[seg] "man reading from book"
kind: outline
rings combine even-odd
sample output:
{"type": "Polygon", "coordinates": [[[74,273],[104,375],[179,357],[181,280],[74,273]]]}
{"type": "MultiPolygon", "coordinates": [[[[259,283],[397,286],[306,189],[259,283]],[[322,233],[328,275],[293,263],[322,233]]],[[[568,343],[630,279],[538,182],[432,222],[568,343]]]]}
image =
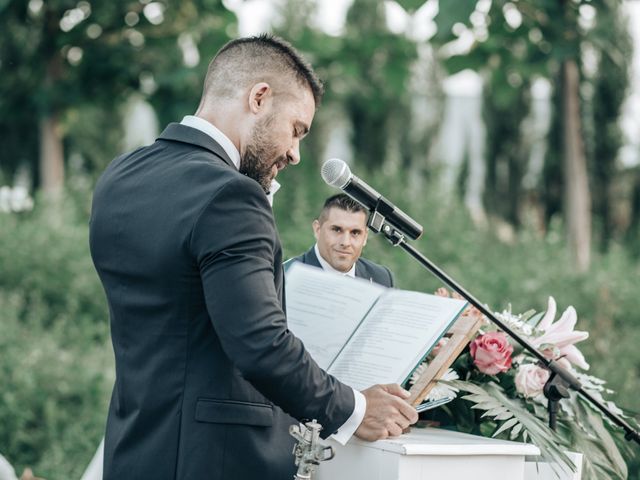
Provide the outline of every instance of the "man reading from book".
{"type": "Polygon", "coordinates": [[[312,223],[316,244],[303,254],[293,258],[285,263],[285,269],[289,268],[293,262],[299,262],[352,277],[363,278],[386,287],[393,287],[393,277],[389,269],[360,257],[367,240],[367,210],[360,204],[345,194],[338,194],[328,198],[325,202],[319,216],[312,223]]]}
{"type": "Polygon", "coordinates": [[[99,178],[94,191],[90,228],[91,254],[109,303],[116,375],[104,442],[104,480],[139,479],[168,480],[280,480],[293,477],[295,469],[289,426],[303,419],[316,419],[324,428],[321,435],[344,443],[353,435],[368,441],[399,434],[418,419],[400,385],[367,385],[361,393],[323,371],[287,327],[282,269],[282,250],[268,197],[278,171],[300,162],[299,144],[308,131],[322,96],[322,84],[306,61],[287,41],[268,35],[234,39],[221,48],[208,67],[200,103],[195,113],[167,126],[155,143],[116,158],[99,178]]]}

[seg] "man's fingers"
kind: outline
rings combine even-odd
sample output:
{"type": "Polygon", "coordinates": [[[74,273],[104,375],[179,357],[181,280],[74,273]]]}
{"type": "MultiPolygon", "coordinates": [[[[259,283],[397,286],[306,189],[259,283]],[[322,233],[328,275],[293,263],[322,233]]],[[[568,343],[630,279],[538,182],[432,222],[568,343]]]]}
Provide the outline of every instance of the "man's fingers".
{"type": "Polygon", "coordinates": [[[397,384],[386,384],[381,386],[386,392],[404,399],[410,398],[410,392],[406,390],[397,384]]]}
{"type": "Polygon", "coordinates": [[[413,424],[417,422],[419,417],[417,412],[415,408],[406,402],[402,401],[403,402],[399,402],[398,409],[401,414],[409,421],[409,424],[413,424]]]}
{"type": "Polygon", "coordinates": [[[390,425],[387,429],[389,436],[393,437],[397,437],[401,435],[403,430],[400,426],[394,423],[395,424],[390,425]]]}
{"type": "Polygon", "coordinates": [[[418,415],[414,408],[405,401],[411,394],[396,384],[387,384],[385,385],[375,385],[362,392],[367,399],[367,410],[364,418],[356,433],[360,438],[372,441],[402,434],[404,429],[418,420],[418,415]]]}
{"type": "Polygon", "coordinates": [[[403,417],[407,419],[410,425],[418,421],[418,414],[413,406],[407,403],[403,398],[410,396],[410,393],[405,390],[397,384],[382,385],[384,390],[393,395],[401,398],[397,398],[393,405],[403,417]]]}

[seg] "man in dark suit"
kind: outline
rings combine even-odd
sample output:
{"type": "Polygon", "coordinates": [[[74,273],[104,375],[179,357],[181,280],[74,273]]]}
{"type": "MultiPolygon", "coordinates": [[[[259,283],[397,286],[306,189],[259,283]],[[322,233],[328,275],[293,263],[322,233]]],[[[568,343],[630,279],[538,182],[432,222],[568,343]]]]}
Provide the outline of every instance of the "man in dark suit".
{"type": "Polygon", "coordinates": [[[367,240],[367,210],[360,204],[345,194],[338,194],[328,198],[325,202],[318,218],[314,220],[312,226],[316,240],[316,244],[303,254],[285,262],[285,271],[295,261],[354,277],[366,279],[387,287],[393,287],[393,276],[388,268],[361,257],[362,252],[367,240]]]}
{"type": "Polygon", "coordinates": [[[116,378],[107,421],[104,454],[104,479],[141,479],[284,480],[294,475],[292,440],[287,428],[298,419],[317,419],[324,427],[324,433],[344,442],[354,433],[367,441],[398,434],[418,417],[405,400],[407,393],[397,385],[377,385],[358,393],[321,370],[287,327],[282,301],[283,284],[282,253],[269,201],[277,171],[299,162],[299,142],[309,130],[323,88],[311,68],[289,44],[272,36],[237,39],[224,46],[210,63],[200,104],[195,115],[169,125],[154,144],[114,159],[95,186],[90,229],[91,255],[107,295],[116,365],[116,378]]]}

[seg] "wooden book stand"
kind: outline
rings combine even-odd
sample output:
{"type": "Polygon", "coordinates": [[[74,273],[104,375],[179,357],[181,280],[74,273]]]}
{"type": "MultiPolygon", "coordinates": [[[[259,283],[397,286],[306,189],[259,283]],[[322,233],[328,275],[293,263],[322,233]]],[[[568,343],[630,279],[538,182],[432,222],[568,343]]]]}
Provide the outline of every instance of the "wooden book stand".
{"type": "Polygon", "coordinates": [[[412,386],[409,390],[411,395],[407,401],[413,405],[416,406],[422,403],[436,383],[443,375],[460,354],[465,347],[473,338],[478,330],[484,322],[484,317],[481,315],[461,315],[443,337],[448,339],[446,344],[442,346],[437,354],[429,363],[426,369],[412,386]]]}

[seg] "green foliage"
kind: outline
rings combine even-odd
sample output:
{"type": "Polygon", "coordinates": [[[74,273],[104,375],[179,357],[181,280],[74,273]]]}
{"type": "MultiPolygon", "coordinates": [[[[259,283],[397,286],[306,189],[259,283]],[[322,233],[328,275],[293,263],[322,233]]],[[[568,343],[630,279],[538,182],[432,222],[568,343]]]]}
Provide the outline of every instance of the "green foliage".
{"type": "MultiPolygon", "coordinates": [[[[310,0],[289,0],[283,10],[283,19],[275,29],[276,33],[288,39],[309,57],[317,71],[327,86],[324,103],[338,107],[338,111],[345,113],[352,128],[350,141],[356,162],[370,169],[378,168],[387,161],[392,139],[400,139],[401,144],[406,143],[407,127],[406,122],[410,115],[410,84],[412,69],[418,58],[418,45],[403,35],[392,33],[386,26],[385,4],[376,0],[355,0],[348,9],[344,36],[332,37],[313,27],[310,17],[318,1],[310,0]]],[[[324,114],[321,109],[314,130],[318,129],[318,121],[325,129],[334,119],[322,119],[324,114]]],[[[324,112],[335,116],[335,111],[328,110],[324,112]]],[[[315,154],[323,153],[320,148],[315,154]]]]}
{"type": "Polygon", "coordinates": [[[459,380],[444,382],[468,394],[460,397],[464,400],[473,403],[471,409],[485,411],[481,416],[473,416],[470,420],[468,408],[459,409],[460,404],[453,404],[445,408],[447,416],[443,423],[464,429],[471,425],[485,435],[498,436],[512,440],[521,439],[526,442],[531,442],[540,448],[544,460],[552,463],[552,467],[559,474],[563,471],[576,470],[563,451],[575,451],[583,454],[583,478],[588,479],[598,479],[603,478],[625,480],[629,474],[621,450],[631,457],[633,450],[620,439],[617,443],[613,436],[619,432],[613,424],[604,420],[601,412],[582,397],[571,391],[571,398],[561,401],[562,413],[559,418],[557,432],[551,431],[546,424],[548,414],[547,409],[535,400],[525,400],[512,389],[513,377],[503,374],[494,377],[462,374],[466,381],[459,380]]]}
{"type": "Polygon", "coordinates": [[[0,370],[2,379],[0,393],[0,450],[19,471],[29,465],[37,475],[50,479],[63,478],[79,478],[92,456],[104,429],[105,415],[112,379],[112,362],[108,336],[107,311],[103,293],[89,258],[86,220],[79,222],[75,210],[67,202],[64,212],[39,211],[19,216],[0,215],[0,322],[2,326],[0,337],[0,370]]]}
{"type": "Polygon", "coordinates": [[[610,427],[588,402],[573,393],[570,402],[580,416],[580,420],[574,419],[568,419],[563,422],[563,427],[571,432],[571,440],[576,449],[584,454],[585,460],[583,464],[584,468],[584,478],[591,478],[626,479],[628,475],[627,467],[611,434],[610,427]]]}
{"type": "Polygon", "coordinates": [[[616,46],[614,50],[602,49],[599,68],[591,82],[594,92],[591,108],[593,117],[592,126],[585,137],[590,159],[590,169],[592,176],[594,210],[600,221],[600,248],[605,251],[610,241],[618,233],[613,217],[613,207],[616,173],[616,159],[618,151],[623,144],[623,137],[619,122],[621,108],[628,92],[630,63],[619,58],[629,58],[634,53],[628,23],[619,8],[604,10],[598,17],[596,28],[598,35],[593,41],[597,46],[598,38],[610,38],[616,46]]]}
{"type": "Polygon", "coordinates": [[[455,38],[451,30],[455,24],[461,22],[468,22],[470,16],[476,8],[477,0],[459,0],[454,2],[440,2],[438,14],[434,17],[438,27],[435,40],[441,42],[451,41],[455,38]]]}
{"type": "Polygon", "coordinates": [[[593,90],[593,95],[581,95],[581,120],[584,124],[583,136],[589,163],[589,174],[593,192],[595,225],[600,227],[601,247],[606,249],[615,233],[613,199],[616,176],[615,159],[622,142],[618,121],[629,80],[627,72],[631,49],[628,25],[623,15],[621,2],[584,0],[564,1],[535,0],[524,2],[505,0],[492,1],[486,11],[473,0],[461,2],[439,2],[440,10],[435,19],[439,29],[433,43],[442,45],[457,39],[451,28],[456,22],[474,32],[476,38],[468,53],[450,56],[442,61],[451,74],[467,68],[481,72],[486,81],[484,106],[487,129],[487,211],[500,215],[516,227],[522,220],[522,205],[530,192],[524,191],[522,183],[528,157],[522,136],[522,122],[529,110],[528,91],[532,81],[538,77],[548,78],[555,89],[553,98],[554,118],[549,137],[550,146],[544,168],[544,178],[533,195],[542,199],[547,223],[555,214],[562,214],[568,183],[573,180],[563,173],[563,146],[566,141],[561,113],[566,92],[561,91],[562,80],[558,74],[559,66],[567,59],[574,59],[583,71],[583,58],[593,56],[598,74],[591,78],[583,74],[584,91],[593,90]],[[590,12],[594,17],[593,25],[580,20],[581,12],[590,12]]]}
{"type": "Polygon", "coordinates": [[[551,430],[535,416],[525,408],[507,396],[501,386],[493,382],[480,385],[457,381],[453,381],[448,383],[462,391],[470,393],[462,398],[473,403],[472,409],[483,410],[482,418],[492,418],[497,425],[491,437],[505,436],[510,440],[516,440],[521,438],[524,442],[530,441],[538,447],[544,460],[552,463],[558,474],[565,472],[575,471],[575,467],[562,449],[568,446],[563,438],[551,430]]]}
{"type": "Polygon", "coordinates": [[[341,63],[344,69],[345,92],[339,99],[345,106],[351,123],[354,127],[351,140],[355,162],[372,169],[382,166],[387,157],[389,141],[390,131],[393,132],[394,120],[401,122],[402,126],[394,133],[397,137],[406,128],[402,122],[409,118],[409,103],[411,99],[406,94],[409,82],[411,65],[417,58],[417,45],[400,35],[395,35],[386,29],[385,22],[384,5],[374,0],[355,0],[347,14],[347,30],[343,40],[345,48],[341,63]]]}
{"type": "Polygon", "coordinates": [[[396,0],[396,4],[397,3],[410,13],[412,13],[419,9],[421,7],[426,3],[426,0],[396,0]]]}
{"type": "MultiPolygon", "coordinates": [[[[18,165],[26,164],[37,172],[38,126],[42,118],[83,109],[86,105],[110,110],[123,103],[131,92],[142,90],[149,94],[163,121],[170,115],[172,120],[195,110],[209,59],[234,31],[235,15],[226,9],[219,0],[189,0],[178,2],[154,2],[156,13],[144,2],[117,0],[108,2],[90,1],[73,2],[63,1],[31,2],[27,0],[10,1],[0,12],[0,134],[9,140],[1,145],[2,170],[13,174],[18,165]],[[180,44],[190,39],[194,46],[200,48],[201,57],[198,65],[185,65],[180,44]],[[143,77],[156,83],[157,89],[141,86],[143,77]]],[[[63,139],[69,125],[63,124],[63,139]]],[[[103,140],[100,145],[110,145],[103,140]]]]}

